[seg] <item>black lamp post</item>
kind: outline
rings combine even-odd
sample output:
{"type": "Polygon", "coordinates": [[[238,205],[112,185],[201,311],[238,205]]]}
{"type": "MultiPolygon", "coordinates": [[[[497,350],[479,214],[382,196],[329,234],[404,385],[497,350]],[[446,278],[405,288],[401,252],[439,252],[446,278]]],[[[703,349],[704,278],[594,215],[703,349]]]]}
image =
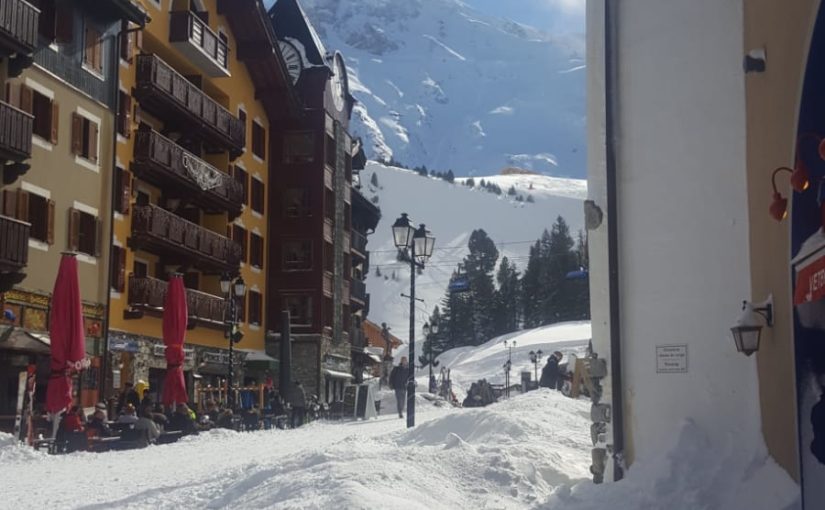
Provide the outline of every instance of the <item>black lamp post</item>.
{"type": "Polygon", "coordinates": [[[530,350],[529,355],[530,360],[534,365],[534,377],[537,383],[538,381],[537,370],[537,366],[541,359],[543,355],[543,351],[539,349],[538,351],[530,350]]]}
{"type": "Polygon", "coordinates": [[[426,262],[432,255],[435,240],[426,229],[423,223],[416,230],[406,212],[402,214],[392,226],[394,242],[399,250],[409,250],[410,267],[411,271],[410,286],[410,318],[408,366],[409,374],[407,385],[407,427],[412,428],[415,423],[415,402],[414,398],[415,384],[414,374],[415,369],[415,276],[417,267],[423,268],[426,262]]]}
{"type": "Polygon", "coordinates": [[[506,362],[503,366],[505,373],[505,394],[508,399],[510,395],[510,373],[512,364],[511,360],[512,348],[516,346],[516,341],[514,340],[509,342],[506,340],[502,343],[504,343],[504,347],[508,349],[508,358],[506,362]]]}
{"type": "Polygon", "coordinates": [[[227,273],[224,273],[220,279],[221,290],[228,305],[228,316],[225,322],[225,336],[229,341],[229,352],[227,386],[227,404],[230,409],[234,410],[235,405],[233,388],[234,384],[234,370],[233,347],[236,342],[240,341],[243,336],[238,328],[237,305],[237,300],[244,297],[246,290],[245,282],[241,276],[233,280],[227,273]]]}
{"type": "Polygon", "coordinates": [[[433,347],[433,338],[437,335],[439,326],[437,321],[433,321],[432,323],[425,323],[422,328],[424,336],[427,341],[427,352],[426,357],[422,356],[422,359],[428,363],[429,367],[429,380],[432,380],[433,376],[433,368],[439,364],[434,360],[433,347]]]}

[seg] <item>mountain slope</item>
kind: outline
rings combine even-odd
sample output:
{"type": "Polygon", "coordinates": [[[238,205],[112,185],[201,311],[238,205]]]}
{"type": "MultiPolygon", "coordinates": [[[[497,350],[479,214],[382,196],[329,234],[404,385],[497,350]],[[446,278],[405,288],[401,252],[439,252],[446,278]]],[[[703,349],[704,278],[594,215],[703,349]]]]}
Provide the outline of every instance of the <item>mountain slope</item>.
{"type": "Polygon", "coordinates": [[[459,0],[302,0],[302,4],[328,49],[341,49],[347,61],[351,91],[358,101],[354,114],[354,132],[364,137],[372,159],[387,159],[391,156],[409,166],[423,165],[440,170],[452,169],[458,175],[494,173],[504,166],[514,165],[562,176],[584,176],[584,37],[569,35],[555,37],[512,21],[484,16],[459,0]]]}
{"type": "Polygon", "coordinates": [[[400,339],[407,340],[409,328],[409,300],[400,295],[409,292],[409,264],[396,261],[396,250],[392,240],[391,225],[402,212],[407,212],[415,222],[424,222],[437,239],[434,254],[423,274],[416,276],[416,295],[425,301],[416,305],[416,319],[419,329],[435,305],[440,304],[453,270],[468,252],[466,244],[473,229],[483,228],[496,243],[501,256],[506,256],[523,270],[530,247],[546,228],[550,227],[558,215],[564,216],[574,234],[583,224],[582,199],[586,191],[586,183],[580,180],[556,179],[538,175],[484,177],[485,180],[517,177],[523,180],[519,187],[529,188],[531,182],[536,203],[520,203],[505,195],[498,196],[480,189],[472,189],[462,184],[451,184],[439,179],[420,176],[414,172],[370,162],[360,175],[362,193],[370,199],[377,196],[382,218],[375,233],[369,237],[370,273],[367,279],[367,290],[371,295],[370,319],[376,323],[387,322],[400,339]],[[378,186],[370,184],[374,173],[378,186]],[[376,276],[377,269],[382,276],[376,276]]]}

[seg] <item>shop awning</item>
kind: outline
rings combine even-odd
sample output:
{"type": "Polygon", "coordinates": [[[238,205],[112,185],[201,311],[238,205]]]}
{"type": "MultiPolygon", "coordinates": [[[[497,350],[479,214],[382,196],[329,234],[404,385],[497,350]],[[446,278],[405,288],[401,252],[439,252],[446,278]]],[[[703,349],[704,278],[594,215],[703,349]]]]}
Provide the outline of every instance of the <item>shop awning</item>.
{"type": "Polygon", "coordinates": [[[322,371],[325,376],[334,379],[352,379],[354,378],[351,374],[344,372],[337,371],[326,369],[322,371]]]}
{"type": "Polygon", "coordinates": [[[276,359],[268,355],[263,351],[259,350],[242,350],[246,352],[245,365],[246,369],[251,372],[264,372],[268,370],[273,373],[277,373],[279,369],[279,360],[276,359]]]}
{"type": "Polygon", "coordinates": [[[792,261],[796,275],[794,298],[794,305],[818,301],[825,297],[825,234],[820,230],[803,243],[798,254],[792,261]]]}
{"type": "Polygon", "coordinates": [[[9,327],[0,332],[0,349],[12,350],[26,352],[43,355],[50,355],[50,341],[48,335],[28,332],[22,328],[14,327],[9,327]]]}

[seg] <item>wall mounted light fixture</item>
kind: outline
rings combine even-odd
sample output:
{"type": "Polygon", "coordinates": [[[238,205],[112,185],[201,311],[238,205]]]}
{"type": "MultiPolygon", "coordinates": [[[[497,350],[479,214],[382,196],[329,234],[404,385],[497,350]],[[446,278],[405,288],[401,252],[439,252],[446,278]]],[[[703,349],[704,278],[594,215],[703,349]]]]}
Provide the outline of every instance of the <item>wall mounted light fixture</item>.
{"type": "Polygon", "coordinates": [[[773,192],[773,196],[769,211],[770,215],[777,221],[781,221],[787,217],[787,199],[780,194],[776,185],[776,177],[779,172],[787,171],[791,173],[790,183],[794,191],[801,193],[810,188],[811,179],[809,170],[801,154],[802,142],[809,139],[814,139],[817,144],[817,153],[820,160],[825,160],[825,140],[817,135],[812,133],[804,133],[797,138],[796,157],[794,168],[782,166],[775,169],[771,176],[773,192]]]}
{"type": "Polygon", "coordinates": [[[735,326],[730,329],[733,336],[737,351],[743,353],[748,356],[759,350],[762,326],[759,316],[763,317],[767,326],[772,328],[773,324],[773,302],[772,295],[769,295],[767,299],[762,303],[755,304],[748,301],[743,301],[742,312],[735,326]]]}

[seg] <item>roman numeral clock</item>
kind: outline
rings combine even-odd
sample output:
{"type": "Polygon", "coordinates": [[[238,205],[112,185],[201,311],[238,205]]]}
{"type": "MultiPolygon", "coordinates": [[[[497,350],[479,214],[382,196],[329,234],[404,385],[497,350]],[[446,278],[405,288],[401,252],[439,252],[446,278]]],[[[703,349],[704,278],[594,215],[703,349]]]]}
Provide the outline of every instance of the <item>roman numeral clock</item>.
{"type": "Polygon", "coordinates": [[[281,52],[285,62],[288,73],[291,78],[293,85],[296,84],[303,70],[303,60],[301,54],[294,44],[288,41],[280,40],[279,43],[281,52]]]}

